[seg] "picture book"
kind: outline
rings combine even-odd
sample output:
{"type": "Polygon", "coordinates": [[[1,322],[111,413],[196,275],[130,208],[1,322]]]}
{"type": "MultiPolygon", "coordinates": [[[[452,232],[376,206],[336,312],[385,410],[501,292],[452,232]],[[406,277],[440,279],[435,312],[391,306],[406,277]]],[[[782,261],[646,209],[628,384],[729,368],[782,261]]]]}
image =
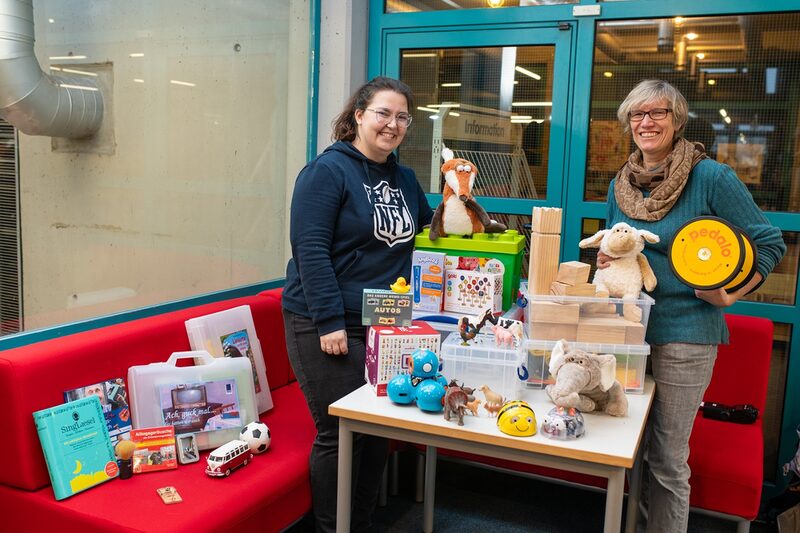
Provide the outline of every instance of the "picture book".
{"type": "Polygon", "coordinates": [[[136,446],[132,458],[132,469],[134,474],[173,469],[178,467],[175,442],[175,432],[173,426],[161,426],[163,427],[139,428],[131,430],[130,439],[136,446]]]}
{"type": "Polygon", "coordinates": [[[99,397],[112,446],[120,440],[129,438],[129,434],[132,427],[126,384],[122,377],[113,379],[70,390],[64,392],[64,398],[67,403],[93,395],[99,397]]]}
{"type": "Polygon", "coordinates": [[[61,500],[117,476],[119,470],[109,436],[102,407],[98,397],[94,395],[86,397],[54,407],[34,412],[33,417],[41,443],[56,500],[61,500]]]}
{"type": "Polygon", "coordinates": [[[244,425],[241,418],[237,387],[235,378],[199,382],[159,385],[158,390],[164,425],[173,426],[176,433],[196,433],[240,428],[244,425]]]}
{"type": "Polygon", "coordinates": [[[261,392],[264,385],[260,380],[256,368],[256,362],[247,331],[248,330],[245,329],[220,336],[220,340],[225,357],[247,357],[251,361],[253,379],[255,390],[258,395],[261,392]]]}

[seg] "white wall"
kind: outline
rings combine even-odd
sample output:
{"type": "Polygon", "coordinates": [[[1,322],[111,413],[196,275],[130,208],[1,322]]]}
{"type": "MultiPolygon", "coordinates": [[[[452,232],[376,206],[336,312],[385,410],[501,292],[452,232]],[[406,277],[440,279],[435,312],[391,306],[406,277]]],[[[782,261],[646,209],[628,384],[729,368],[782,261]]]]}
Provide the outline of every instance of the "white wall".
{"type": "Polygon", "coordinates": [[[20,181],[25,330],[62,323],[284,276],[286,207],[294,177],[305,162],[309,11],[309,0],[148,0],[133,2],[122,0],[35,0],[36,54],[45,70],[52,64],[113,62],[113,93],[107,98],[113,118],[115,144],[113,155],[52,152],[51,138],[20,135],[20,181]],[[47,60],[70,53],[89,56],[84,60],[47,60]],[[170,79],[194,83],[193,87],[171,84],[170,79]]]}

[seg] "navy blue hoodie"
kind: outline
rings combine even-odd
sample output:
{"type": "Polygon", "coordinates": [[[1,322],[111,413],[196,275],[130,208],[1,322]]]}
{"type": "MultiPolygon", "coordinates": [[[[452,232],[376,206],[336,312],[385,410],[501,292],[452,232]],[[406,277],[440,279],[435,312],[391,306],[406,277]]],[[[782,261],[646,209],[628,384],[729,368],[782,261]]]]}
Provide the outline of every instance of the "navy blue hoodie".
{"type": "Polygon", "coordinates": [[[329,147],[302,170],[297,178],[292,199],[290,235],[293,256],[288,264],[282,300],[284,309],[313,319],[320,335],[361,324],[362,292],[364,288],[386,289],[400,276],[409,277],[415,235],[431,221],[433,213],[413,171],[398,164],[393,153],[383,165],[369,160],[350,143],[340,141],[329,147]]]}

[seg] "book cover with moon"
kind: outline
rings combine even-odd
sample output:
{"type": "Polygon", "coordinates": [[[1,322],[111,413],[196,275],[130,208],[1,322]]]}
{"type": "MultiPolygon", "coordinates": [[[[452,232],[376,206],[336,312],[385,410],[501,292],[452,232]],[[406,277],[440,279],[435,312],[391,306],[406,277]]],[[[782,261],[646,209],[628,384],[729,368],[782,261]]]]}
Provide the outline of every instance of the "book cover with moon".
{"type": "Polygon", "coordinates": [[[32,413],[44,454],[56,499],[61,500],[117,476],[118,468],[108,432],[102,406],[96,395],[32,413]]]}

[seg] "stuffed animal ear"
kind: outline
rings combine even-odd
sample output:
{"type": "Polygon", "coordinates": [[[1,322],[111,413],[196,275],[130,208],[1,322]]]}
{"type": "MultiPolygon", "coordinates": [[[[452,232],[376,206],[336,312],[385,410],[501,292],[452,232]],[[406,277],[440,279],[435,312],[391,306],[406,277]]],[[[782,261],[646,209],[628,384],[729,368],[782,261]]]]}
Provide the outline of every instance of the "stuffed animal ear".
{"type": "Polygon", "coordinates": [[[445,146],[443,146],[441,154],[442,156],[443,161],[446,162],[453,159],[454,157],[454,152],[450,149],[445,146]]]}
{"type": "Polygon", "coordinates": [[[605,229],[598,232],[592,236],[582,240],[578,243],[580,248],[598,248],[600,245],[600,243],[605,236],[611,230],[605,229]]]}
{"type": "Polygon", "coordinates": [[[557,341],[551,353],[549,365],[549,370],[551,375],[556,376],[558,372],[563,365],[568,351],[568,345],[565,339],[557,341]]]}
{"type": "Polygon", "coordinates": [[[600,386],[603,391],[609,390],[613,385],[616,379],[616,359],[614,355],[606,354],[600,354],[596,356],[600,367],[600,386]]]}
{"type": "Polygon", "coordinates": [[[649,243],[654,244],[660,242],[659,236],[653,233],[646,230],[640,230],[642,229],[636,231],[642,237],[649,243]]]}

